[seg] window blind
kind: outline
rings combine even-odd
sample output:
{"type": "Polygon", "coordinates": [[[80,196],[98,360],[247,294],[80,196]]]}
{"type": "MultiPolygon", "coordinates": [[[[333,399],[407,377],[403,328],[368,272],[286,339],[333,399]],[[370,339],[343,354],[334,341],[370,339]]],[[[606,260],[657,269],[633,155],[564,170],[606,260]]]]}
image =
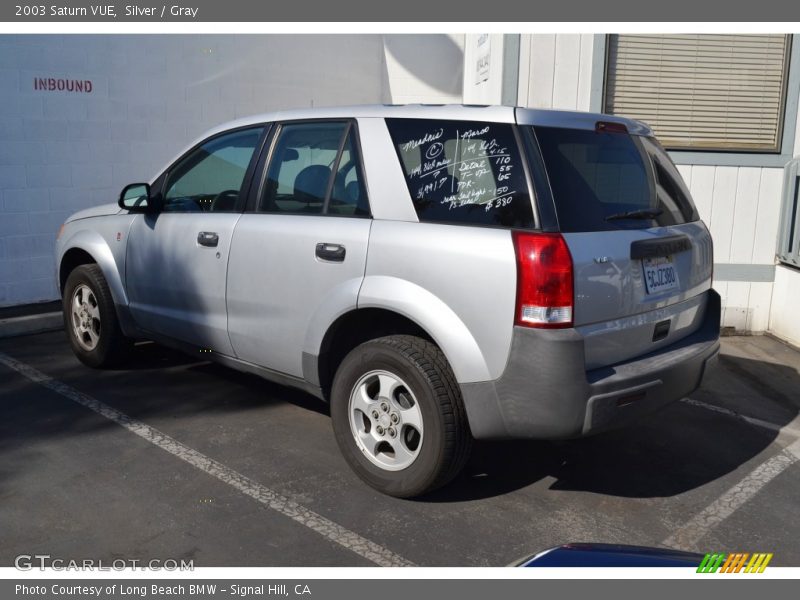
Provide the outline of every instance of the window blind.
{"type": "Polygon", "coordinates": [[[650,125],[664,146],[671,149],[760,151],[780,151],[789,39],[786,35],[688,35],[609,35],[604,111],[610,113],[638,119],[650,125]]]}

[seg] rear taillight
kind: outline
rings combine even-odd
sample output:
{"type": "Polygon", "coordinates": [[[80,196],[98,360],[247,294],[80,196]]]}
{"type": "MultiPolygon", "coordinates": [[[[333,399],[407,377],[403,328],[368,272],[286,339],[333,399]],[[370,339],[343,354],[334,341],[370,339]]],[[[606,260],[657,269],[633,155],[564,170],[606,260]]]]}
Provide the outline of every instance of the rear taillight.
{"type": "Polygon", "coordinates": [[[512,232],[517,260],[517,298],[515,324],[528,327],[551,328],[564,328],[573,326],[573,269],[572,260],[564,238],[560,234],[540,233],[529,233],[516,231],[512,232]]]}

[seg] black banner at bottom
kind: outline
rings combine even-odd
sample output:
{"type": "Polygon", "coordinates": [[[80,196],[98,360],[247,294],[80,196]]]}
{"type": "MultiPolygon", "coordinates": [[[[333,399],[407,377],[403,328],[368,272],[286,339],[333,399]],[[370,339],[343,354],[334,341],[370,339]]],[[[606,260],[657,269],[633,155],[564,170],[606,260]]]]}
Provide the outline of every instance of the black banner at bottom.
{"type": "Polygon", "coordinates": [[[246,598],[251,600],[278,599],[349,600],[378,596],[383,600],[401,600],[431,598],[467,600],[488,598],[507,600],[556,597],[562,598],[581,597],[602,598],[606,597],[645,598],[652,600],[701,597],[709,598],[708,594],[726,594],[726,599],[752,598],[754,593],[775,597],[782,592],[789,594],[796,585],[796,581],[747,577],[699,576],[695,579],[580,580],[542,579],[443,580],[399,579],[302,579],[282,580],[140,579],[121,580],[113,579],[81,580],[74,579],[0,580],[0,598],[65,600],[81,600],[96,598],[104,600],[168,599],[217,600],[246,598]]]}

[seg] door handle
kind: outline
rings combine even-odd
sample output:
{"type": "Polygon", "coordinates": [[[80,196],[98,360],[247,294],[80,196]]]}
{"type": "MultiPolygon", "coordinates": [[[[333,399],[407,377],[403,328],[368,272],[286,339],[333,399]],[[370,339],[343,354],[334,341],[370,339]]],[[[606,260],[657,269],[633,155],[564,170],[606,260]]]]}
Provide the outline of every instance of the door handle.
{"type": "Polygon", "coordinates": [[[219,235],[215,232],[199,232],[197,238],[197,243],[202,246],[211,247],[217,247],[219,240],[219,235]]]}
{"type": "Polygon", "coordinates": [[[315,253],[318,258],[325,261],[334,262],[343,262],[346,254],[346,250],[344,246],[339,244],[323,243],[317,243],[315,253]]]}

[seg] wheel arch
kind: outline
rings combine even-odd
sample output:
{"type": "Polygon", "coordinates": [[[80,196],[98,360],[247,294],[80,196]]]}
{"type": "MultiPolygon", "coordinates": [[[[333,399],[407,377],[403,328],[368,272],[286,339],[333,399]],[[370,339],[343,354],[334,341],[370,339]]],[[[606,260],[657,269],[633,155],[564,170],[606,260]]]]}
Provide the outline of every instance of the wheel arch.
{"type": "Polygon", "coordinates": [[[303,370],[305,378],[318,384],[327,399],[335,373],[345,356],[358,345],[372,339],[389,335],[400,334],[414,335],[432,341],[430,334],[412,320],[394,311],[382,308],[355,308],[339,316],[330,325],[321,340],[318,352],[314,355],[304,354],[303,370]]]}
{"type": "Polygon", "coordinates": [[[489,370],[478,344],[461,319],[440,299],[416,284],[392,277],[369,277],[364,280],[359,294],[357,307],[344,312],[331,322],[317,344],[307,346],[303,356],[303,372],[306,379],[320,386],[327,397],[336,369],[348,352],[361,343],[384,335],[403,334],[415,335],[435,343],[445,355],[459,383],[489,380],[489,370]]]}
{"type": "Polygon", "coordinates": [[[59,267],[59,289],[63,296],[67,279],[72,271],[79,266],[89,264],[97,264],[97,262],[91,254],[81,248],[76,247],[72,247],[65,252],[61,260],[59,267]]]}
{"type": "Polygon", "coordinates": [[[63,244],[58,262],[59,288],[62,296],[64,292],[64,286],[71,271],[83,264],[97,264],[107,282],[113,298],[116,305],[127,306],[128,302],[123,284],[122,277],[112,252],[105,239],[97,232],[84,229],[77,232],[63,244]]]}

